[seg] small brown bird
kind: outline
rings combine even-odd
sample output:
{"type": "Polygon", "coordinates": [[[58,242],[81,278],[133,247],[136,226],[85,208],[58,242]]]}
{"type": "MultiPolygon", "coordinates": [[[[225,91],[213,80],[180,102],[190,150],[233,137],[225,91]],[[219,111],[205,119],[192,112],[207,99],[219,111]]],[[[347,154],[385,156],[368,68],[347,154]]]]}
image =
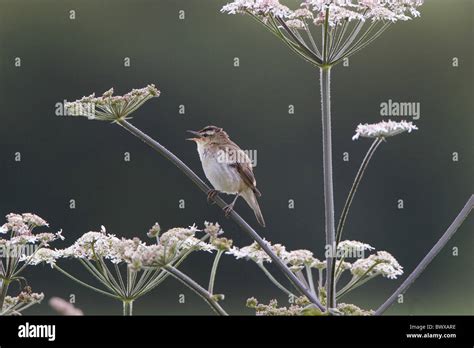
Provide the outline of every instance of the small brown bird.
{"type": "Polygon", "coordinates": [[[227,216],[232,210],[235,203],[239,196],[243,197],[248,204],[253,210],[260,225],[265,227],[265,222],[256,198],[262,195],[256,187],[256,181],[253,173],[251,161],[247,155],[238,145],[231,141],[227,133],[221,128],[214,126],[208,126],[198,131],[187,131],[195,136],[187,139],[196,142],[198,151],[205,175],[215,189],[208,192],[208,200],[212,199],[220,192],[228,194],[236,195],[232,203],[223,208],[227,216]]]}

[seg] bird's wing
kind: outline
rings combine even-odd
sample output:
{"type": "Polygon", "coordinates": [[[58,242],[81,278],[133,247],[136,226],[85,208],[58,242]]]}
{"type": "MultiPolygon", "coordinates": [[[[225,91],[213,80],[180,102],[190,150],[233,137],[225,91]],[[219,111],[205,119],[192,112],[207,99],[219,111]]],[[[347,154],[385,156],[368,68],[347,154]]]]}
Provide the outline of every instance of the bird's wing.
{"type": "Polygon", "coordinates": [[[256,180],[254,175],[253,172],[251,164],[243,163],[236,162],[234,165],[236,168],[238,172],[244,181],[246,185],[248,185],[257,196],[260,197],[261,195],[260,191],[256,188],[256,180]]]}
{"type": "Polygon", "coordinates": [[[229,165],[237,169],[237,170],[245,184],[259,197],[261,195],[260,191],[256,187],[256,181],[255,177],[253,173],[252,164],[250,159],[244,151],[240,149],[237,145],[231,146],[231,150],[238,152],[237,160],[229,165]]]}

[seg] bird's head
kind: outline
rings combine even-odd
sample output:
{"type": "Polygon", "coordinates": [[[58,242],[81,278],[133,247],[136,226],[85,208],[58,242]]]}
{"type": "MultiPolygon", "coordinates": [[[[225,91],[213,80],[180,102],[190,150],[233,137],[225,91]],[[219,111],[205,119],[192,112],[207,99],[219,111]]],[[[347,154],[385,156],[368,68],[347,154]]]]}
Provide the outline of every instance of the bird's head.
{"type": "Polygon", "coordinates": [[[218,144],[223,143],[229,139],[227,133],[221,128],[214,126],[210,125],[205,127],[198,131],[187,130],[189,131],[186,131],[190,133],[194,136],[191,138],[186,139],[192,141],[193,141],[200,145],[218,144]]]}

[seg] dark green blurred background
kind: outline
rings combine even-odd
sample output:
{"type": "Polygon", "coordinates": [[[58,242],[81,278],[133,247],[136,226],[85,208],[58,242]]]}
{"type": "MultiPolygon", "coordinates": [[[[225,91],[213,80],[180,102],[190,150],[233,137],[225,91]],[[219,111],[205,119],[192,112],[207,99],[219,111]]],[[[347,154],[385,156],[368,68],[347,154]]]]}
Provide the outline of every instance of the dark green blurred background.
{"type": "MultiPolygon", "coordinates": [[[[115,88],[118,95],[154,82],[163,95],[149,102],[134,115],[133,123],[165,145],[203,176],[195,145],[185,141],[185,130],[212,124],[224,127],[242,148],[258,150],[258,165],[255,171],[263,195],[260,201],[268,228],[257,230],[267,239],[285,244],[288,249],[308,248],[321,258],[324,244],[322,182],[322,151],[318,71],[294,55],[267,31],[247,17],[222,15],[219,10],[226,0],[115,0],[50,1],[0,0],[1,121],[0,130],[0,216],[12,212],[34,212],[48,220],[54,230],[62,228],[67,239],[55,246],[67,246],[83,233],[105,225],[108,231],[124,237],[142,236],[156,220],[164,229],[217,220],[239,247],[252,242],[214,206],[207,205],[204,195],[176,168],[119,127],[107,123],[55,116],[55,103],[115,88]],[[21,57],[22,67],[14,67],[14,57],[21,57]],[[180,103],[186,106],[186,115],[177,113],[180,103]],[[76,210],[69,209],[69,199],[76,199],[76,210]],[[14,153],[21,152],[22,162],[14,162],[14,153]],[[186,209],[178,209],[178,200],[185,199],[186,209]],[[69,20],[69,10],[76,10],[76,20],[69,20]],[[124,162],[124,152],[131,152],[131,162],[124,162]],[[288,199],[295,200],[295,210],[288,209],[288,199]],[[233,67],[234,56],[240,58],[240,68],[233,67]],[[288,115],[289,104],[295,105],[295,115],[288,115]],[[131,67],[124,67],[124,57],[131,58],[131,67]],[[179,20],[179,10],[185,10],[185,20],[179,20]]],[[[472,0],[427,0],[420,19],[394,25],[379,40],[350,60],[350,66],[334,68],[332,84],[334,157],[336,209],[338,213],[370,140],[351,141],[357,123],[381,121],[379,104],[386,100],[421,102],[421,119],[416,122],[420,131],[391,139],[380,147],[361,186],[350,214],[344,237],[365,242],[393,254],[409,273],[448,227],[473,191],[473,4],[472,0]],[[460,67],[452,68],[452,57],[459,57],[460,67]],[[405,209],[397,209],[397,199],[404,199],[405,209]],[[350,162],[343,162],[342,153],[350,152],[350,162]],[[459,152],[459,162],[452,162],[452,152],[459,152]]],[[[403,304],[393,305],[388,314],[473,314],[473,221],[472,216],[407,293],[403,304]],[[452,247],[459,247],[459,256],[452,256],[452,247]]],[[[265,302],[274,297],[285,303],[285,298],[251,262],[224,257],[217,278],[216,291],[227,295],[223,305],[233,314],[253,314],[243,304],[252,295],[265,302]]],[[[81,287],[44,265],[25,272],[35,291],[43,291],[47,297],[76,295],[76,304],[88,314],[121,314],[121,305],[81,287]]],[[[151,294],[135,303],[135,314],[206,314],[211,312],[200,299],[171,278],[151,294]],[[186,294],[186,304],[178,304],[178,294],[186,294]]],[[[343,299],[365,308],[376,308],[403,281],[378,278],[343,299]]],[[[207,284],[212,259],[209,254],[193,254],[181,268],[202,284],[207,284]]],[[[236,210],[254,226],[258,226],[250,209],[240,200],[236,210]]],[[[29,310],[35,314],[52,313],[46,302],[29,310]]],[[[66,261],[63,265],[75,274],[86,275],[73,261],[66,261]]]]}

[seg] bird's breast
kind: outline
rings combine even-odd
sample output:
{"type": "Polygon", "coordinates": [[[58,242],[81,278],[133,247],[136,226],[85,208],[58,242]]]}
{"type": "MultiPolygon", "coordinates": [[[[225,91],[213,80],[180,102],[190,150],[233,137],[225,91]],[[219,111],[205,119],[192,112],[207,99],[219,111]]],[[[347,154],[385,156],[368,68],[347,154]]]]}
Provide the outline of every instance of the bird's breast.
{"type": "Polygon", "coordinates": [[[239,192],[241,184],[241,179],[239,174],[235,168],[230,166],[229,163],[219,161],[219,157],[217,155],[213,154],[208,151],[203,151],[201,158],[204,172],[206,176],[211,183],[215,189],[225,193],[231,194],[235,194],[239,192]]]}

